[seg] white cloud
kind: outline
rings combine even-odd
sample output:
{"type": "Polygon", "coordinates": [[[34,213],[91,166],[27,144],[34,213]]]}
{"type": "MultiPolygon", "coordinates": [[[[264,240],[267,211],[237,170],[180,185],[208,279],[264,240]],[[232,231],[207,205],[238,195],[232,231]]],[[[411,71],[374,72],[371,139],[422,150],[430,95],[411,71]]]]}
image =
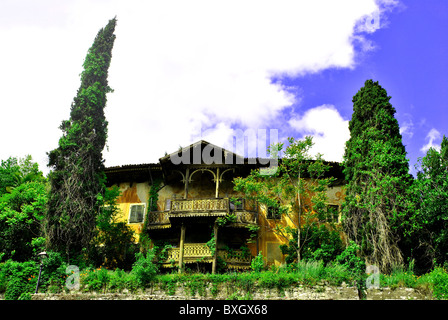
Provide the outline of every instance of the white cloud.
{"type": "Polygon", "coordinates": [[[46,152],[56,147],[61,133],[58,128],[61,121],[68,118],[70,105],[79,85],[79,75],[84,57],[97,32],[111,18],[117,15],[116,39],[108,81],[115,92],[109,95],[106,113],[109,123],[108,151],[104,153],[107,165],[152,162],[182,145],[189,145],[203,127],[215,127],[215,140],[227,141],[235,128],[265,128],[274,125],[285,109],[296,104],[301,98],[280,82],[272,82],[271,77],[280,75],[300,76],[332,68],[353,68],[356,62],[355,41],[365,41],[362,31],[368,17],[379,10],[375,0],[265,1],[145,1],[141,0],[119,1],[90,0],[68,1],[63,5],[47,0],[40,6],[29,0],[17,5],[15,1],[5,1],[0,4],[0,12],[9,16],[17,15],[17,19],[0,20],[0,40],[3,48],[0,52],[1,86],[0,105],[7,110],[2,112],[0,159],[30,153],[44,168],[46,160],[46,152]],[[36,15],[29,19],[30,14],[23,13],[30,7],[36,15]]]}
{"type": "Polygon", "coordinates": [[[333,105],[323,105],[309,109],[303,116],[294,118],[289,121],[289,125],[298,132],[303,134],[303,136],[309,135],[313,136],[313,142],[316,144],[311,148],[311,153],[315,154],[319,153],[323,154],[323,159],[330,161],[342,161],[345,148],[345,142],[350,138],[350,134],[348,126],[349,121],[342,118],[342,117],[333,105]]]}
{"type": "Polygon", "coordinates": [[[400,134],[403,136],[407,136],[409,139],[413,137],[414,133],[414,125],[411,114],[405,113],[407,114],[404,114],[402,118],[403,118],[402,122],[400,126],[400,134]]]}
{"type": "Polygon", "coordinates": [[[442,137],[441,133],[436,129],[434,128],[432,128],[428,133],[426,137],[426,140],[428,140],[428,143],[423,146],[420,150],[421,152],[425,153],[431,148],[433,148],[437,150],[440,150],[440,145],[433,143],[437,140],[440,140],[442,137]]]}

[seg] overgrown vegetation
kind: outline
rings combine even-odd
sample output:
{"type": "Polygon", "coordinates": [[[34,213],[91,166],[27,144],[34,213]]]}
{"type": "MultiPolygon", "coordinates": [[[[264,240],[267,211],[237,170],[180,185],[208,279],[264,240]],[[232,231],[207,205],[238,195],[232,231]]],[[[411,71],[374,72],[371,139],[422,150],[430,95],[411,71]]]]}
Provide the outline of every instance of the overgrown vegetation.
{"type": "Polygon", "coordinates": [[[49,166],[52,170],[49,175],[51,190],[48,201],[48,210],[45,221],[45,236],[51,249],[60,252],[65,252],[67,259],[76,259],[83,248],[90,248],[95,234],[97,216],[101,213],[101,209],[104,204],[105,184],[104,162],[102,154],[107,138],[107,123],[104,112],[107,100],[106,95],[113,90],[108,85],[108,71],[112,56],[112,50],[115,38],[114,32],[116,23],[115,17],[102,29],[98,33],[88,52],[83,65],[84,70],[81,74],[81,84],[71,106],[70,119],[63,121],[60,127],[63,133],[57,148],[49,152],[49,166]]]}
{"type": "Polygon", "coordinates": [[[334,214],[327,206],[327,189],[335,179],[328,175],[330,165],[324,162],[321,153],[314,158],[310,156],[309,151],[313,145],[312,138],[308,136],[301,140],[289,138],[289,144],[285,149],[283,143],[274,144],[269,147],[268,152],[275,158],[281,157],[276,172],[268,175],[258,170],[252,170],[250,176],[234,178],[235,190],[239,192],[243,192],[246,198],[255,200],[264,207],[267,215],[272,219],[277,221],[272,230],[288,244],[281,247],[283,254],[287,255],[287,262],[300,261],[303,257],[307,258],[314,254],[327,260],[333,258],[343,246],[339,238],[339,249],[337,244],[329,249],[327,241],[335,241],[330,239],[333,233],[337,234],[339,226],[335,223],[334,214]]]}
{"type": "Polygon", "coordinates": [[[424,271],[429,270],[437,266],[443,266],[447,263],[448,251],[448,180],[448,139],[444,135],[440,149],[430,148],[424,157],[420,158],[416,167],[418,172],[410,193],[412,196],[413,212],[408,222],[406,243],[408,254],[415,262],[417,268],[424,271]]]}
{"type": "MultiPolygon", "coordinates": [[[[251,299],[255,289],[276,290],[281,293],[295,286],[313,286],[320,284],[339,286],[345,283],[358,289],[360,300],[366,295],[367,265],[374,264],[381,268],[379,285],[383,287],[408,287],[431,293],[435,299],[448,299],[448,287],[448,139],[444,136],[440,149],[430,148],[418,162],[416,179],[409,175],[408,162],[393,108],[386,90],[369,79],[353,98],[353,115],[350,125],[351,139],[347,142],[343,165],[347,183],[342,225],[337,222],[337,212],[327,205],[326,191],[335,180],[328,174],[330,167],[321,154],[311,158],[309,152],[313,144],[311,136],[301,140],[290,138],[285,149],[283,144],[272,145],[269,150],[273,156],[281,155],[278,170],[271,176],[253,170],[249,177],[235,179],[235,189],[262,204],[274,226],[272,231],[285,240],[281,248],[286,264],[281,266],[268,266],[262,252],[251,259],[250,270],[229,273],[223,260],[218,258],[217,274],[197,273],[187,266],[183,274],[163,272],[159,265],[166,260],[171,244],[154,242],[143,231],[138,245],[134,245],[135,235],[126,223],[118,220],[117,199],[120,193],[118,188],[107,189],[102,154],[107,138],[107,122],[104,115],[107,93],[112,91],[107,82],[116,21],[112,19],[98,34],[85,59],[80,86],[71,108],[70,119],[61,124],[63,135],[59,141],[59,147],[48,153],[52,172],[45,178],[30,156],[20,159],[13,157],[0,161],[0,292],[7,300],[30,300],[37,286],[40,262],[37,254],[46,250],[47,258],[42,260],[42,271],[38,292],[59,293],[69,290],[68,282],[78,281],[82,292],[134,292],[159,289],[173,296],[181,286],[189,296],[210,296],[214,298],[222,294],[231,299],[251,299]],[[349,239],[343,243],[342,230],[349,239]]],[[[162,181],[153,181],[149,194],[148,213],[157,210],[158,193],[162,187],[162,181]]],[[[224,248],[228,257],[249,258],[249,248],[244,245],[239,249],[224,248]]],[[[249,226],[247,244],[256,242],[261,226],[249,226]]],[[[230,214],[216,220],[219,227],[236,222],[237,216],[230,214]]],[[[213,231],[207,245],[213,254],[216,250],[216,240],[213,231]]]]}
{"type": "MultiPolygon", "coordinates": [[[[354,261],[351,248],[345,254],[341,254],[336,261],[326,265],[321,261],[312,260],[308,261],[303,260],[297,264],[266,268],[266,266],[260,263],[260,259],[254,258],[253,270],[244,272],[228,272],[220,274],[198,273],[188,271],[182,274],[176,272],[163,274],[158,273],[157,267],[153,262],[153,253],[144,254],[138,254],[137,260],[131,271],[125,271],[121,269],[109,270],[105,268],[87,268],[80,271],[80,292],[117,293],[150,293],[156,290],[162,290],[166,295],[186,294],[185,298],[197,296],[212,298],[223,297],[227,299],[252,299],[255,290],[269,291],[274,290],[276,294],[283,294],[287,291],[300,286],[309,288],[318,292],[322,286],[339,286],[344,285],[358,287],[359,275],[355,270],[364,263],[356,259],[354,261]]],[[[407,268],[396,268],[388,275],[380,274],[380,287],[388,287],[393,290],[400,287],[413,288],[435,299],[448,299],[448,272],[442,268],[435,268],[432,272],[419,276],[414,273],[411,265],[407,268]]],[[[30,299],[36,287],[38,267],[38,263],[34,261],[20,262],[9,260],[0,265],[0,292],[4,294],[5,299],[30,299]]],[[[45,263],[38,292],[57,293],[68,292],[65,282],[69,274],[65,274],[65,265],[62,261],[60,255],[54,254],[45,263]]]]}
{"type": "Polygon", "coordinates": [[[345,177],[347,181],[345,202],[343,212],[343,220],[344,230],[348,238],[359,245],[363,255],[368,259],[370,264],[375,264],[384,272],[389,272],[393,266],[402,264],[404,259],[398,243],[403,239],[403,226],[408,218],[409,205],[407,201],[407,193],[412,182],[405,150],[397,121],[394,116],[396,110],[389,102],[390,98],[387,93],[378,83],[369,79],[353,98],[353,115],[349,123],[350,137],[346,144],[343,164],[345,177]]]}

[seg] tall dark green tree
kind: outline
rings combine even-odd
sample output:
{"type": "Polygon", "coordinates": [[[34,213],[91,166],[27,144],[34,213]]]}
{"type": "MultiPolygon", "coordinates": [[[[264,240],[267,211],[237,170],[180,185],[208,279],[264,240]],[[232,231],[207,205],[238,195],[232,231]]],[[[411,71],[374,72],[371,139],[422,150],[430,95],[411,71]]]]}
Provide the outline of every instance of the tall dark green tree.
{"type": "Polygon", "coordinates": [[[434,266],[434,264],[442,265],[448,262],[448,139],[444,136],[442,141],[440,151],[434,148],[430,148],[424,157],[419,160],[417,178],[415,181],[415,197],[416,209],[413,216],[414,226],[412,236],[414,247],[414,255],[417,260],[417,264],[422,269],[426,271],[434,266]]]}
{"type": "Polygon", "coordinates": [[[114,32],[117,21],[114,17],[105,27],[100,30],[88,52],[83,65],[84,69],[81,75],[81,84],[71,106],[70,119],[62,122],[60,128],[63,132],[57,148],[48,153],[50,171],[49,180],[51,185],[46,222],[46,235],[49,247],[54,250],[66,253],[68,257],[75,255],[88,246],[93,236],[97,217],[103,202],[105,187],[104,162],[102,154],[107,138],[107,122],[105,118],[104,109],[106,105],[106,94],[112,91],[108,84],[108,70],[110,65],[115,37],[114,32]]]}
{"type": "Polygon", "coordinates": [[[406,219],[407,209],[408,190],[411,180],[408,161],[397,121],[394,116],[396,111],[389,101],[391,97],[387,93],[378,83],[368,79],[364,86],[353,96],[353,115],[349,124],[350,138],[347,142],[343,163],[345,176],[347,181],[346,196],[343,212],[343,225],[348,238],[360,246],[363,254],[371,264],[375,264],[384,272],[390,271],[393,266],[403,262],[403,255],[398,244],[402,239],[402,228],[406,219]]]}

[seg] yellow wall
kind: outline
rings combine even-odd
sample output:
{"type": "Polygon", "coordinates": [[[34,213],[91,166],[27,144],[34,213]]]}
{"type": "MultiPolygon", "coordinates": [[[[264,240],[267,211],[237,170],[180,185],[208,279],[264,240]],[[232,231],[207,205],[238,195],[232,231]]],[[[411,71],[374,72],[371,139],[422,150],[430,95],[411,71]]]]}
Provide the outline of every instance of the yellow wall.
{"type": "MultiPolygon", "coordinates": [[[[266,258],[267,262],[277,265],[284,263],[284,258],[280,251],[279,246],[282,244],[287,244],[288,240],[283,236],[274,231],[274,227],[278,225],[282,227],[288,227],[296,228],[298,223],[298,218],[297,214],[289,215],[287,216],[283,215],[281,219],[267,219],[267,209],[264,205],[260,205],[259,216],[259,224],[260,228],[259,233],[259,249],[266,258]]],[[[327,198],[328,196],[327,204],[341,206],[344,196],[344,188],[341,186],[336,186],[327,189],[327,198]]]]}
{"type": "MultiPolygon", "coordinates": [[[[266,215],[267,211],[265,206],[260,205],[259,212],[259,222],[258,249],[266,257],[268,262],[278,265],[284,263],[284,258],[279,249],[279,245],[287,242],[285,238],[275,233],[272,229],[277,225],[295,227],[297,223],[297,216],[287,217],[283,216],[281,220],[267,219],[266,215]]],[[[117,201],[120,211],[119,221],[128,222],[130,206],[132,204],[145,204],[145,214],[147,211],[148,200],[150,187],[148,183],[119,183],[121,194],[117,201]]],[[[206,183],[204,179],[212,179],[204,173],[202,176],[198,173],[195,177],[197,182],[190,185],[188,198],[214,197],[214,183],[206,183]]],[[[184,197],[184,184],[180,181],[164,187],[159,191],[159,199],[157,205],[159,211],[165,211],[166,199],[171,199],[173,195],[180,199],[184,197]]],[[[328,199],[328,204],[339,205],[342,203],[344,196],[344,188],[339,186],[328,189],[327,193],[328,199]]],[[[223,184],[219,197],[242,196],[231,189],[230,187],[223,184]]],[[[128,225],[136,232],[136,241],[140,240],[138,235],[142,232],[144,223],[132,223],[128,225]]],[[[252,254],[256,255],[257,243],[247,245],[252,254]]]]}
{"type": "Polygon", "coordinates": [[[150,187],[148,183],[133,183],[132,185],[129,183],[120,183],[118,186],[120,190],[120,195],[117,201],[119,209],[119,215],[118,220],[121,222],[127,222],[131,229],[135,231],[136,235],[136,242],[138,242],[140,233],[142,232],[144,223],[128,223],[129,219],[129,215],[130,209],[131,204],[145,204],[145,217],[146,215],[146,208],[148,200],[148,195],[150,187]]]}

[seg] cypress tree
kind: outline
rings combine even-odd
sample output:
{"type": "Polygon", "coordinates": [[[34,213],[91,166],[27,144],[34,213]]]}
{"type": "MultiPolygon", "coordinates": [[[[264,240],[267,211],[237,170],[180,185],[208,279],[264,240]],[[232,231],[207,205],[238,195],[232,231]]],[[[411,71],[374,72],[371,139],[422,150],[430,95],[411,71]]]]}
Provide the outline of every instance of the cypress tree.
{"type": "Polygon", "coordinates": [[[63,132],[56,149],[48,152],[50,172],[49,179],[51,187],[48,205],[45,230],[49,248],[66,253],[69,259],[72,253],[79,254],[83,248],[87,248],[93,236],[97,217],[101,207],[105,190],[104,160],[102,154],[107,138],[107,122],[105,118],[104,109],[106,105],[106,94],[112,91],[108,84],[108,70],[111,60],[115,35],[116,17],[99,31],[85,58],[83,65],[84,69],[81,75],[81,84],[71,106],[70,119],[62,122],[60,128],[63,132]]]}
{"type": "Polygon", "coordinates": [[[343,163],[345,177],[347,181],[346,196],[343,211],[343,225],[347,236],[361,247],[361,252],[367,259],[368,263],[376,265],[383,271],[390,271],[392,267],[403,262],[403,255],[398,244],[401,239],[401,229],[406,218],[407,194],[410,183],[409,166],[398,123],[394,116],[396,110],[389,102],[390,98],[387,93],[378,83],[368,79],[364,86],[353,96],[353,115],[349,124],[350,138],[347,142],[343,163]]]}

